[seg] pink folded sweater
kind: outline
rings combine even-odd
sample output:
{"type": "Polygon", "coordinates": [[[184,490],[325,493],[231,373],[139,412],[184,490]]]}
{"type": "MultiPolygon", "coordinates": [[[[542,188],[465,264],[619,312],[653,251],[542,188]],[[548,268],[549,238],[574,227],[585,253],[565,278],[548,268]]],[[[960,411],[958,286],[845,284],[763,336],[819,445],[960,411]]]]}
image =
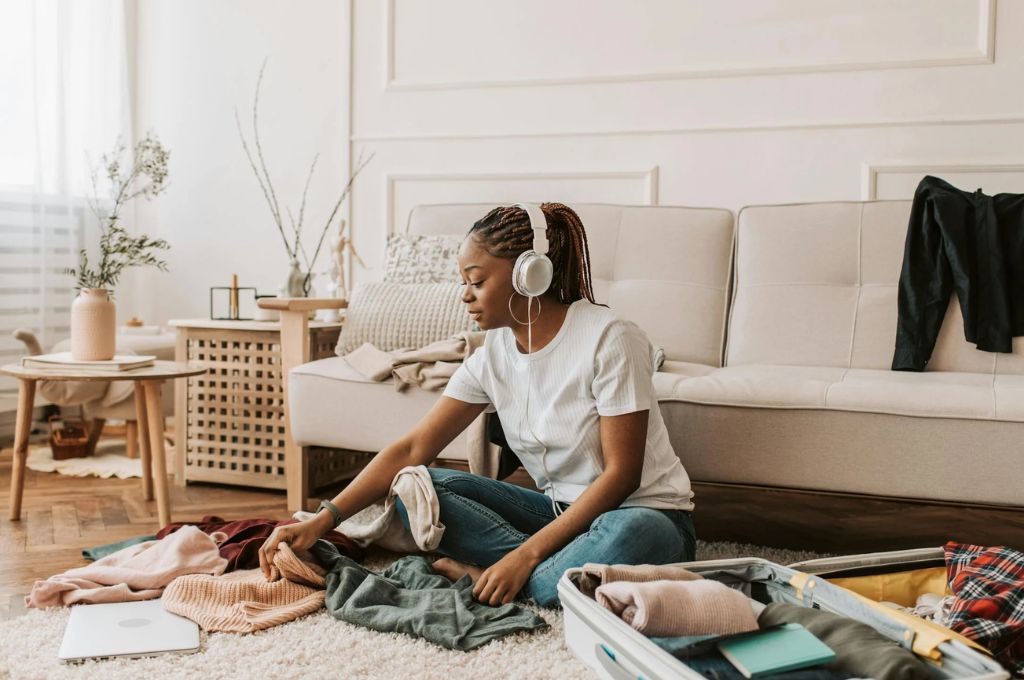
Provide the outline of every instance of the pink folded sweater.
{"type": "Polygon", "coordinates": [[[649,636],[723,635],[757,629],[757,623],[749,600],[742,593],[716,581],[702,579],[689,581],[652,581],[640,583],[622,581],[607,583],[598,587],[595,593],[596,600],[604,607],[612,611],[635,629],[649,636]]]}
{"type": "Polygon", "coordinates": [[[223,540],[223,535],[207,535],[194,526],[188,526],[163,539],[130,546],[83,567],[72,569],[43,581],[36,581],[26,600],[26,606],[41,608],[86,603],[120,602],[158,598],[165,586],[178,576],[189,574],[223,574],[228,562],[218,554],[218,539],[223,540]]]}

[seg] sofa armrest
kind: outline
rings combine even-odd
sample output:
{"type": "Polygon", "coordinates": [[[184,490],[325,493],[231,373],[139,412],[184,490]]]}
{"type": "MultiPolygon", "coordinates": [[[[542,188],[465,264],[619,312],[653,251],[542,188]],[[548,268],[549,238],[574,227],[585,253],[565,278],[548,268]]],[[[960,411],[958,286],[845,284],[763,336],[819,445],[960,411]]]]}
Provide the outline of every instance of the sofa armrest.
{"type": "Polygon", "coordinates": [[[307,463],[304,449],[296,444],[292,436],[292,432],[288,385],[290,371],[297,366],[310,361],[309,334],[309,312],[319,309],[339,309],[347,307],[347,301],[339,299],[297,298],[263,298],[257,301],[260,308],[280,311],[281,368],[284,408],[285,434],[285,469],[287,492],[287,505],[289,510],[308,510],[307,503],[310,489],[307,463]]]}

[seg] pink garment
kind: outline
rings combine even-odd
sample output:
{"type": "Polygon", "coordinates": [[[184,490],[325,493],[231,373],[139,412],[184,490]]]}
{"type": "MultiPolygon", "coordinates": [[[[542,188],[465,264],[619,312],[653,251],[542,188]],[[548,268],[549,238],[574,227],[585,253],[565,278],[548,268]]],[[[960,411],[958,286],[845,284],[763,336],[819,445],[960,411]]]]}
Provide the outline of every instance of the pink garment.
{"type": "Polygon", "coordinates": [[[601,585],[595,590],[596,601],[617,615],[633,628],[649,636],[721,635],[754,630],[758,628],[749,599],[742,593],[716,581],[702,579],[690,581],[673,581],[663,580],[638,583],[619,581],[601,585]]]}
{"type": "Polygon", "coordinates": [[[86,603],[121,602],[159,598],[166,585],[176,577],[187,574],[223,574],[228,562],[219,555],[218,543],[225,539],[223,534],[207,535],[195,526],[187,526],[165,538],[130,546],[83,567],[72,569],[43,581],[37,581],[26,599],[26,606],[41,608],[86,603]]]}

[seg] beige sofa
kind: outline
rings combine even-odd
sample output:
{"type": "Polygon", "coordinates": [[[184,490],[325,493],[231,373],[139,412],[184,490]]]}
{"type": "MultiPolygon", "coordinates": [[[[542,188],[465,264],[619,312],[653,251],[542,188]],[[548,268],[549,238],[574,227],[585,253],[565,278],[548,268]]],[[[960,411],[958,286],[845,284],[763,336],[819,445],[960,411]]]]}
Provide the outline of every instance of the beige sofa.
{"type": "MultiPolygon", "coordinates": [[[[965,341],[957,303],[952,302],[927,373],[890,372],[895,336],[897,286],[910,207],[907,200],[746,207],[735,218],[730,211],[706,208],[575,205],[588,231],[597,299],[642,326],[667,357],[654,382],[675,449],[694,482],[863,494],[880,497],[1024,506],[1024,467],[1019,460],[1024,429],[1024,339],[1015,339],[1013,355],[982,353],[965,341]]],[[[437,393],[412,390],[401,395],[389,384],[371,383],[357,374],[339,357],[302,364],[291,371],[288,392],[291,435],[298,446],[316,445],[367,451],[379,450],[416,422],[437,398],[437,393]]],[[[409,216],[409,233],[462,235],[489,205],[418,206],[409,216]]],[[[462,437],[443,451],[442,458],[465,461],[466,447],[462,437]]]]}

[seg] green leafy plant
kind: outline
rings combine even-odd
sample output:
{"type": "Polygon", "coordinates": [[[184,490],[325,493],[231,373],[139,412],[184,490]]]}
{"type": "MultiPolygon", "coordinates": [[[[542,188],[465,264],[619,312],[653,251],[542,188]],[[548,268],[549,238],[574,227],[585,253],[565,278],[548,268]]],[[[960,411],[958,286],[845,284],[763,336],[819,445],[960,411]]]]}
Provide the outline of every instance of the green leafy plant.
{"type": "Polygon", "coordinates": [[[134,145],[130,166],[126,169],[122,167],[122,157],[127,147],[120,141],[111,154],[104,154],[98,167],[92,171],[93,195],[89,200],[90,208],[102,225],[99,243],[99,261],[91,264],[86,249],[80,250],[78,267],[66,271],[76,278],[76,287],[83,289],[95,288],[114,289],[125,268],[141,266],[152,266],[167,272],[167,263],[157,257],[157,251],[169,249],[167,241],[143,235],[133,236],[120,223],[120,212],[130,200],[141,197],[148,200],[162,193],[167,186],[169,153],[151,132],[134,145]],[[99,199],[97,186],[101,169],[109,183],[109,201],[99,199]]]}

